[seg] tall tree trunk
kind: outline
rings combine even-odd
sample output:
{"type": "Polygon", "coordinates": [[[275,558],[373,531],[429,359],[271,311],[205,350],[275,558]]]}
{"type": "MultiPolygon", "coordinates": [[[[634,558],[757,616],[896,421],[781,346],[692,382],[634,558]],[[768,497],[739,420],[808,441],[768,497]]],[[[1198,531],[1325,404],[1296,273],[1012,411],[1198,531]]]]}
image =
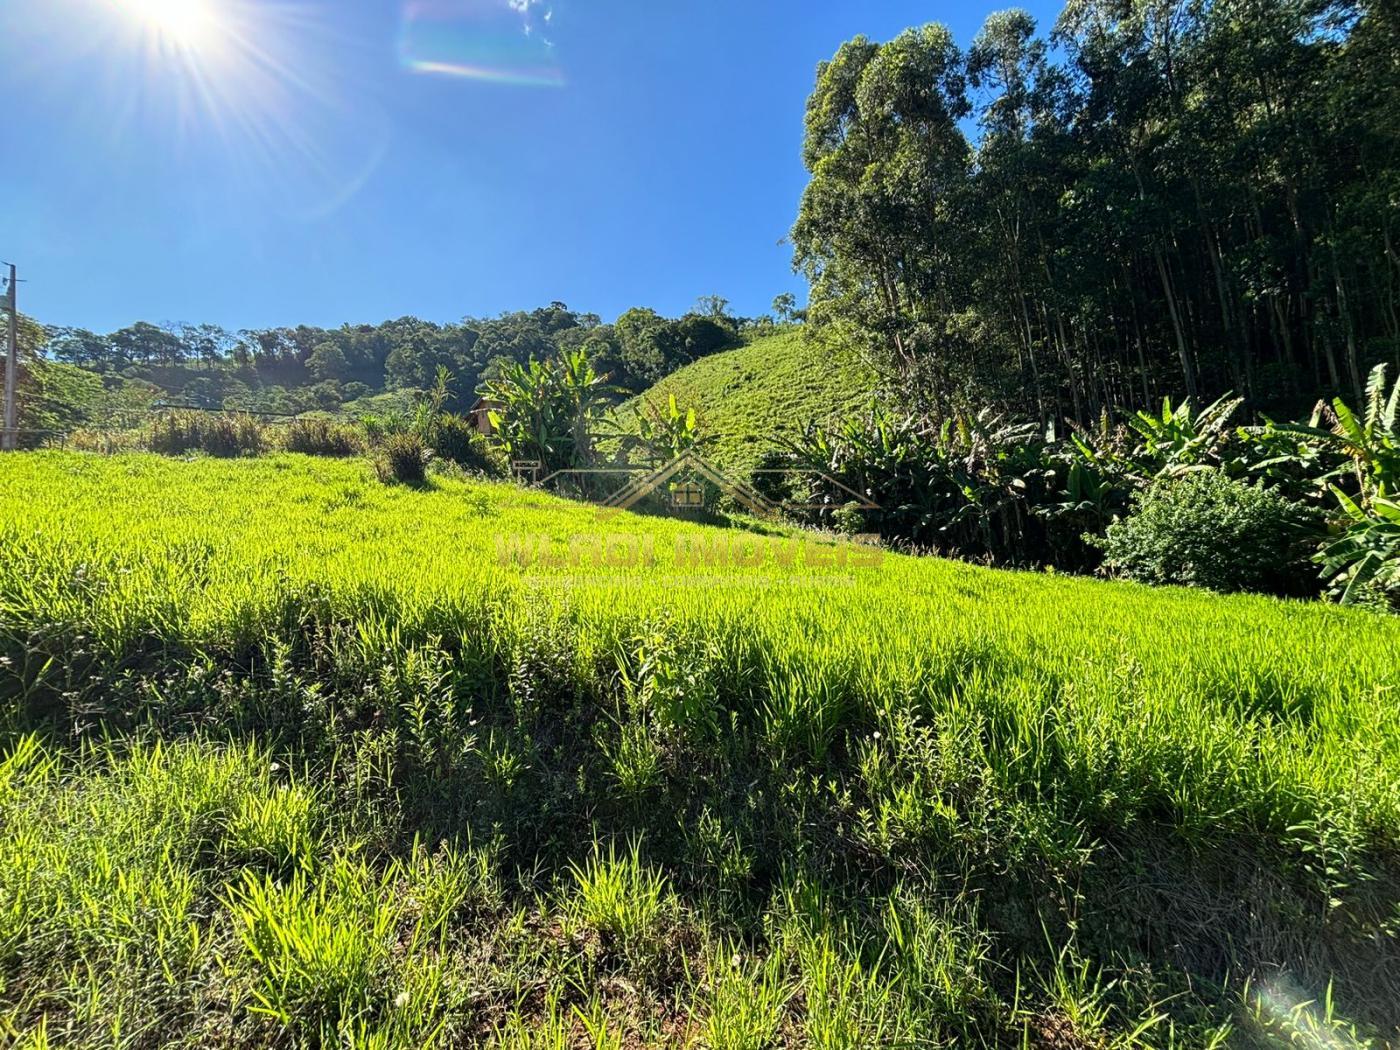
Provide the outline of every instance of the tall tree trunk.
{"type": "Polygon", "coordinates": [[[1144,407],[1150,406],[1154,400],[1150,385],[1149,375],[1144,346],[1144,339],[1137,299],[1136,286],[1126,260],[1121,263],[1124,273],[1131,306],[1137,362],[1142,385],[1144,407]]]}
{"type": "Polygon", "coordinates": [[[1174,331],[1179,360],[1182,370],[1188,397],[1195,401],[1198,397],[1197,378],[1167,267],[1162,250],[1158,248],[1153,251],[1157,269],[1162,285],[1174,331]]]}
{"type": "Polygon", "coordinates": [[[1338,313],[1346,343],[1347,365],[1354,393],[1359,402],[1363,398],[1364,391],[1357,351],[1354,323],[1350,311],[1345,286],[1337,259],[1335,250],[1329,250],[1330,262],[1337,299],[1338,313]]]}

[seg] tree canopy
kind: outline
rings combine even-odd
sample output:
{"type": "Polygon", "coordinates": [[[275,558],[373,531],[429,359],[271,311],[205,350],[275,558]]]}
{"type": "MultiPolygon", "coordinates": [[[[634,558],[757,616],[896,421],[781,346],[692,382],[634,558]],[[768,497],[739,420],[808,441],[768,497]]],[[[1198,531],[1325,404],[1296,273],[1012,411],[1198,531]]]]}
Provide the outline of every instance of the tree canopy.
{"type": "Polygon", "coordinates": [[[807,110],[804,160],[811,176],[793,232],[796,265],[811,279],[811,318],[864,347],[923,408],[946,409],[954,399],[991,400],[1035,416],[1086,422],[1108,407],[1156,401],[1168,393],[1209,397],[1236,390],[1256,409],[1293,409],[1329,392],[1357,396],[1372,364],[1400,358],[1400,163],[1400,16],[1394,3],[1320,0],[1071,0],[1047,38],[1024,10],[994,13],[965,51],[941,25],[912,29],[884,45],[856,37],[820,67],[807,110]]]}
{"type": "MultiPolygon", "coordinates": [[[[442,367],[453,376],[447,407],[460,411],[474,401],[483,383],[501,376],[508,367],[584,350],[614,386],[637,393],[686,363],[737,344],[745,334],[772,329],[773,318],[734,318],[722,296],[707,296],[684,316],[670,319],[648,308],[629,309],[613,324],[605,324],[597,314],[576,312],[560,301],[538,309],[444,324],[406,317],[374,325],[346,325],[333,329],[305,326],[228,331],[214,324],[158,324],[142,321],[105,335],[78,328],[48,328],[34,341],[51,360],[101,373],[154,383],[174,399],[201,407],[224,407],[279,412],[335,407],[373,392],[431,389],[442,367]]],[[[784,320],[795,320],[795,306],[784,320]]]]}

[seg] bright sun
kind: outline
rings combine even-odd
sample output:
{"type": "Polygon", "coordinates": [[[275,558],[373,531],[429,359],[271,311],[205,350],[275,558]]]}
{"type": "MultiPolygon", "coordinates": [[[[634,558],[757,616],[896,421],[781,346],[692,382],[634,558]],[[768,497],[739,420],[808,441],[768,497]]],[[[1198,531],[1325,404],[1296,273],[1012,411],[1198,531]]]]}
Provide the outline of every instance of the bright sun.
{"type": "Polygon", "coordinates": [[[118,6],[142,21],[147,29],[164,43],[180,48],[197,49],[212,43],[218,35],[219,22],[217,0],[116,0],[118,6]]]}

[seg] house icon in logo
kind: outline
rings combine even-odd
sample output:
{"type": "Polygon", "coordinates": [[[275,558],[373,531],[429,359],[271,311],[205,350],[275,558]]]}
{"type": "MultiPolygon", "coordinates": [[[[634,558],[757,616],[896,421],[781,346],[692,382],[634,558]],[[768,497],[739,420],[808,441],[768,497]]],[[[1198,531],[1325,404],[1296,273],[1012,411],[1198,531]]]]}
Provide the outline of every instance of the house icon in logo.
{"type": "Polygon", "coordinates": [[[712,464],[693,452],[685,452],[659,468],[632,480],[601,503],[605,510],[616,512],[630,509],[652,494],[665,489],[678,478],[682,483],[673,495],[680,495],[692,500],[684,505],[692,508],[703,504],[703,488],[697,481],[708,481],[746,510],[760,517],[775,517],[782,507],[768,499],[747,484],[731,480],[712,464]]]}

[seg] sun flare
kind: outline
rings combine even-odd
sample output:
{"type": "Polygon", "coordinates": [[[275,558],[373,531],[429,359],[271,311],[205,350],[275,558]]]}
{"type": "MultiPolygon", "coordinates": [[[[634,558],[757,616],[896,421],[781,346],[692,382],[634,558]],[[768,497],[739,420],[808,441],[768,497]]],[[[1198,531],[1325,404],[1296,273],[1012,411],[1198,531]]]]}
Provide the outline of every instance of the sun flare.
{"type": "Polygon", "coordinates": [[[146,30],[162,42],[172,46],[190,50],[205,49],[217,40],[220,20],[217,0],[115,0],[117,6],[141,22],[146,30]]]}

